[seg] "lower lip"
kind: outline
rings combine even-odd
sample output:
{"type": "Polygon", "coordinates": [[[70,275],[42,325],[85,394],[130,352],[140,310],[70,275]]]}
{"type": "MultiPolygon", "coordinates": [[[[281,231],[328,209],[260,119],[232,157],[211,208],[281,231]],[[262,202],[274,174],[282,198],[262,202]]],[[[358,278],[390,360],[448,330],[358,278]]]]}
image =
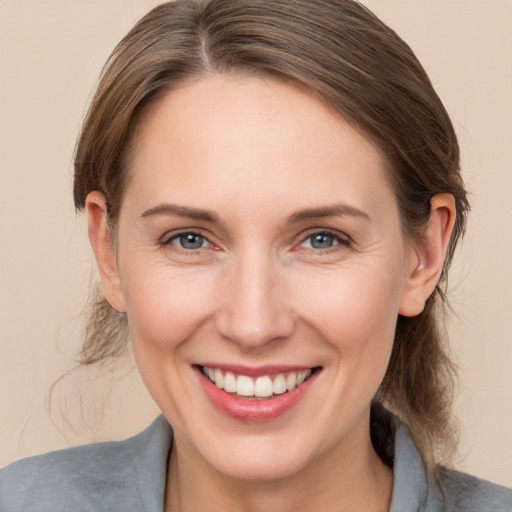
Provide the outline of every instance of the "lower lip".
{"type": "Polygon", "coordinates": [[[201,385],[205,393],[212,403],[220,410],[227,415],[237,420],[252,423],[261,423],[273,420],[283,415],[295,406],[304,396],[311,387],[320,372],[316,371],[302,384],[292,390],[268,399],[256,400],[248,400],[236,397],[218,388],[203,374],[199,368],[195,368],[197,372],[201,385]]]}

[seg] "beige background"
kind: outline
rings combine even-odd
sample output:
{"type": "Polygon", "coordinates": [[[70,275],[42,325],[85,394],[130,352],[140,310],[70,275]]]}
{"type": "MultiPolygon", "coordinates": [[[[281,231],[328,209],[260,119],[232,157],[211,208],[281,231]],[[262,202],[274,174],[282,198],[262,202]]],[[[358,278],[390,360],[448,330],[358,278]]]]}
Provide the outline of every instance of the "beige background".
{"type": "MultiPolygon", "coordinates": [[[[99,372],[74,371],[63,377],[54,387],[51,401],[50,386],[73,366],[72,354],[78,349],[86,291],[94,277],[83,218],[75,219],[71,197],[71,161],[74,142],[83,113],[100,69],[113,46],[139,16],[158,2],[147,0],[0,0],[0,328],[0,466],[21,456],[98,439],[112,439],[130,435],[145,426],[157,413],[128,358],[117,368],[99,372]]],[[[367,4],[408,41],[424,64],[456,125],[463,151],[464,174],[472,193],[474,211],[464,249],[460,252],[452,275],[450,296],[456,315],[451,318],[449,328],[454,352],[461,369],[460,393],[456,406],[461,421],[462,439],[459,464],[464,470],[512,486],[512,352],[510,328],[512,297],[512,212],[509,201],[512,184],[512,97],[512,0],[366,0],[367,4]]]]}

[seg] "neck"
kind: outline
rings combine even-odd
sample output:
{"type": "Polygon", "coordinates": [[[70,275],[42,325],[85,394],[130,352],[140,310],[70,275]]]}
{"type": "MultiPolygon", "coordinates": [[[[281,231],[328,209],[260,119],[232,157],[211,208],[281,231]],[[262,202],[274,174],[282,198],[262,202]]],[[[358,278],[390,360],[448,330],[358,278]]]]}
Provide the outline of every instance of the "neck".
{"type": "Polygon", "coordinates": [[[311,512],[321,510],[325,512],[346,512],[356,510],[364,510],[370,512],[389,512],[393,483],[393,471],[384,465],[374,450],[370,438],[369,429],[366,422],[366,429],[350,433],[336,446],[297,473],[278,480],[266,481],[251,481],[234,479],[218,472],[208,464],[186,443],[176,438],[170,458],[167,485],[166,512],[192,512],[204,509],[204,504],[208,502],[208,510],[212,512],[227,512],[236,511],[261,512],[270,510],[311,512]]]}

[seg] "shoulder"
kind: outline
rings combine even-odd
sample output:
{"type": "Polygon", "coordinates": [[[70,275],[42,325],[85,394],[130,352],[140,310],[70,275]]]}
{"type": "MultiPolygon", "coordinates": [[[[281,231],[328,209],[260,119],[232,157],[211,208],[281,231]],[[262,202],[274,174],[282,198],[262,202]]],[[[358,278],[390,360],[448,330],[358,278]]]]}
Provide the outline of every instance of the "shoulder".
{"type": "Polygon", "coordinates": [[[140,510],[148,510],[146,500],[151,501],[152,497],[140,492],[141,487],[150,491],[153,484],[154,493],[160,492],[158,485],[163,485],[166,461],[172,436],[170,428],[163,417],[159,417],[152,425],[138,435],[123,441],[92,444],[53,452],[20,460],[13,463],[0,471],[0,511],[5,512],[13,512],[30,510],[34,512],[95,511],[107,510],[112,511],[133,509],[140,510]],[[145,484],[147,479],[154,481],[147,489],[145,484]]]}
{"type": "Polygon", "coordinates": [[[431,472],[427,470],[406,426],[395,418],[394,423],[396,430],[394,438],[394,485],[391,512],[402,512],[406,510],[416,510],[424,512],[512,512],[512,490],[502,486],[488,482],[466,474],[441,468],[435,479],[431,472]]]}
{"type": "Polygon", "coordinates": [[[504,512],[512,512],[512,490],[506,487],[482,480],[470,475],[454,471],[441,470],[439,476],[437,485],[433,493],[434,501],[439,503],[443,503],[446,509],[455,512],[479,512],[483,511],[504,512]]]}
{"type": "Polygon", "coordinates": [[[84,503],[86,510],[91,509],[96,498],[106,494],[106,489],[112,485],[114,480],[128,482],[128,489],[133,489],[133,475],[130,458],[122,443],[99,443],[49,453],[20,460],[0,471],[0,509],[11,512],[24,510],[47,511],[82,510],[77,503],[84,503]]]}

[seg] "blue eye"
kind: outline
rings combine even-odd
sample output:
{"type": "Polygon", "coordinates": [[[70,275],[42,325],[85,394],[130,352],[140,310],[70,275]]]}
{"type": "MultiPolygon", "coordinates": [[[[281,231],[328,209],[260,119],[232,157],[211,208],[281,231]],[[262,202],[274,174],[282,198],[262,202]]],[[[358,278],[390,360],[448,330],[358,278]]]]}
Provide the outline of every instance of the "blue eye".
{"type": "Polygon", "coordinates": [[[311,247],[317,249],[324,249],[332,247],[336,242],[332,236],[324,234],[314,234],[310,238],[311,247]]]}
{"type": "Polygon", "coordinates": [[[188,232],[186,233],[181,233],[172,237],[167,243],[170,243],[183,249],[190,250],[195,250],[210,246],[206,238],[196,233],[188,232]]]}
{"type": "Polygon", "coordinates": [[[338,245],[344,242],[339,237],[332,234],[319,232],[310,235],[300,244],[304,247],[321,250],[324,249],[328,249],[338,245]]]}

